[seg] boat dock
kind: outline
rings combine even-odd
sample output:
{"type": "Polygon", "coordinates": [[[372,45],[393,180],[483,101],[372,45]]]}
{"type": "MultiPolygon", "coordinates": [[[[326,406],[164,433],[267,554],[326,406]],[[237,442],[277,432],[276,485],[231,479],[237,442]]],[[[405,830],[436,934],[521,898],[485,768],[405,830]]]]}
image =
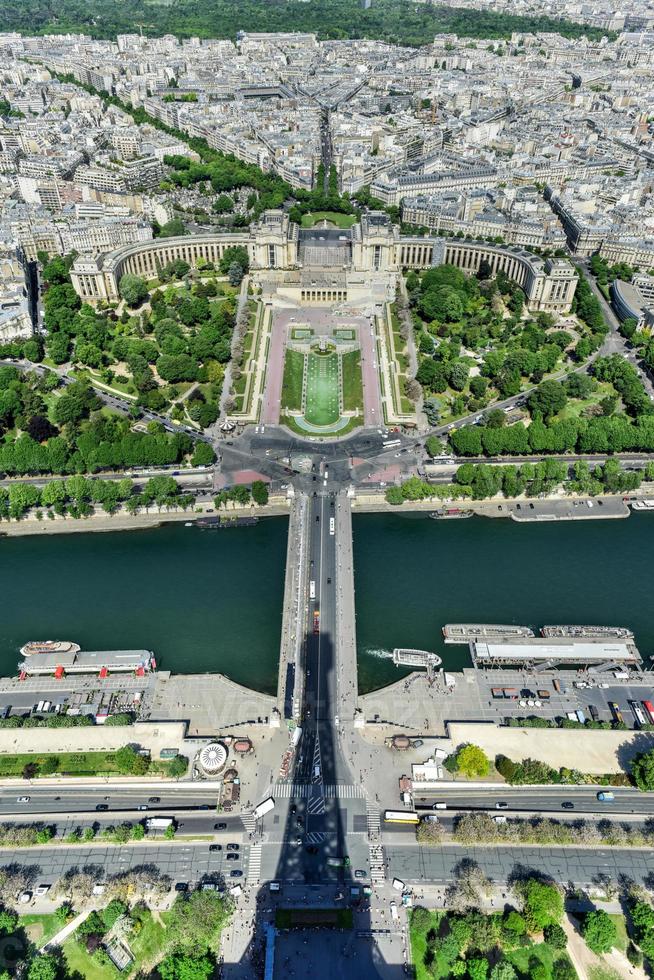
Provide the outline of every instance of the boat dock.
{"type": "Polygon", "coordinates": [[[563,664],[573,666],[614,665],[618,668],[623,665],[640,665],[641,655],[632,640],[627,638],[612,639],[601,636],[549,636],[499,641],[478,640],[470,643],[470,653],[475,666],[497,667],[506,664],[520,664],[526,666],[543,665],[554,666],[563,664]]]}
{"type": "Polygon", "coordinates": [[[526,626],[512,625],[478,624],[446,624],[442,630],[445,644],[468,644],[480,640],[486,639],[499,641],[512,639],[533,638],[535,635],[532,629],[526,626]]]}
{"type": "Polygon", "coordinates": [[[46,675],[60,677],[66,674],[94,673],[102,677],[110,673],[127,673],[144,674],[156,668],[153,652],[144,650],[122,650],[120,651],[76,651],[45,653],[28,657],[17,666],[21,676],[46,675]]]}

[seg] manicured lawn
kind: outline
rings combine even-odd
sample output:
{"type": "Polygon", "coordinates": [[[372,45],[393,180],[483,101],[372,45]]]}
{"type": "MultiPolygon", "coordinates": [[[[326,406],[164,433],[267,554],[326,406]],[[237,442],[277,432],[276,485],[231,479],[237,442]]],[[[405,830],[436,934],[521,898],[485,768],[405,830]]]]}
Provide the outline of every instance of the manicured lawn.
{"type": "Polygon", "coordinates": [[[535,943],[535,944],[519,948],[505,953],[506,957],[516,968],[521,974],[530,975],[529,963],[532,958],[537,958],[546,968],[550,976],[554,959],[554,954],[552,948],[545,943],[535,943]]]}
{"type": "Polygon", "coordinates": [[[114,980],[122,974],[112,965],[105,965],[89,954],[83,946],[71,937],[63,944],[62,948],[68,967],[68,971],[70,975],[80,974],[86,980],[114,980]]]}
{"type": "Polygon", "coordinates": [[[610,395],[617,395],[613,385],[608,382],[600,382],[595,392],[587,398],[583,399],[570,399],[558,415],[557,413],[556,419],[561,420],[580,417],[587,408],[594,405],[598,405],[601,400],[610,395]]]}
{"type": "Polygon", "coordinates": [[[286,353],[282,388],[281,403],[283,409],[294,410],[302,410],[302,391],[304,368],[304,355],[300,352],[288,349],[286,353]]]}
{"type": "Polygon", "coordinates": [[[335,352],[324,354],[311,352],[308,356],[307,373],[306,406],[304,414],[307,421],[313,425],[327,426],[336,422],[340,416],[338,356],[335,352]]]}
{"type": "Polygon", "coordinates": [[[129,945],[136,958],[139,970],[148,972],[161,957],[167,936],[167,931],[165,926],[166,918],[169,913],[162,913],[161,918],[164,924],[156,920],[149,910],[144,910],[141,916],[142,928],[137,934],[132,933],[128,938],[129,945]]]}
{"type": "Polygon", "coordinates": [[[363,394],[360,351],[356,350],[342,355],[343,408],[347,411],[363,408],[363,394]]]}
{"type": "Polygon", "coordinates": [[[355,339],[356,334],[354,329],[346,328],[338,328],[333,331],[334,337],[343,340],[347,341],[351,341],[355,339]]]}
{"type": "Polygon", "coordinates": [[[410,925],[409,934],[411,950],[411,957],[415,972],[415,980],[429,980],[432,976],[424,964],[425,955],[427,950],[427,933],[432,929],[437,931],[442,917],[442,913],[432,911],[430,924],[427,929],[419,929],[414,926],[410,925]]]}
{"type": "MultiPolygon", "coordinates": [[[[59,761],[59,767],[56,774],[94,775],[117,772],[113,752],[87,752],[85,753],[50,753],[56,756],[59,761]]],[[[5,754],[0,755],[0,777],[20,775],[27,764],[34,763],[41,765],[48,756],[48,753],[24,753],[15,755],[5,754]]]]}
{"type": "Polygon", "coordinates": [[[623,952],[626,952],[628,942],[628,938],[625,920],[624,916],[618,912],[613,914],[609,914],[609,916],[616,926],[617,935],[616,948],[623,952]]]}
{"type": "Polygon", "coordinates": [[[327,220],[340,228],[347,229],[351,227],[357,220],[356,215],[350,215],[328,211],[319,211],[303,215],[301,224],[303,228],[310,228],[320,221],[327,220]]]}
{"type": "Polygon", "coordinates": [[[45,943],[61,929],[61,924],[54,914],[30,914],[26,915],[21,915],[19,921],[19,926],[23,927],[28,937],[36,946],[40,946],[45,943]]]}

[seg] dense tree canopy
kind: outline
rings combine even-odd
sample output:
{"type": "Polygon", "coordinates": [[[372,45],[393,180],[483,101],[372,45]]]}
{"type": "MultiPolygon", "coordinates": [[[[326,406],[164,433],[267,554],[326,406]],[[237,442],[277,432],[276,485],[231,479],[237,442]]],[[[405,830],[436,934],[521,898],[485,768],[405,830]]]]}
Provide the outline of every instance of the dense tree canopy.
{"type": "Polygon", "coordinates": [[[325,38],[365,37],[404,45],[423,46],[437,33],[452,32],[464,37],[505,38],[515,31],[552,31],[570,37],[599,37],[606,32],[570,21],[535,15],[522,16],[433,5],[408,5],[397,0],[379,0],[366,10],[355,0],[323,0],[318,6],[293,0],[280,5],[271,5],[262,0],[220,0],[208,6],[199,6],[187,0],[171,5],[145,7],[140,0],[94,0],[89,4],[76,0],[47,0],[19,5],[0,0],[0,15],[6,31],[17,30],[27,34],[81,32],[97,37],[112,38],[117,34],[134,31],[134,24],[143,24],[143,32],[151,35],[174,34],[180,36],[220,37],[233,38],[236,26],[241,25],[252,31],[311,31],[325,38]]]}

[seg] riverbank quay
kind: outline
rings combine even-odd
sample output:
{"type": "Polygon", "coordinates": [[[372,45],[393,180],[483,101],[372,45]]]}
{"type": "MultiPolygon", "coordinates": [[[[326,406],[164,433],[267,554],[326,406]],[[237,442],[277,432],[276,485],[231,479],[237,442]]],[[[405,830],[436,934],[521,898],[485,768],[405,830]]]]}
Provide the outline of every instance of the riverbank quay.
{"type": "Polygon", "coordinates": [[[444,500],[437,498],[422,500],[407,500],[400,505],[390,504],[381,493],[357,492],[352,500],[352,511],[358,513],[419,513],[452,512],[437,518],[442,520],[455,519],[466,512],[479,516],[493,518],[509,518],[521,523],[534,522],[627,518],[631,513],[629,503],[633,500],[654,500],[654,491],[642,492],[634,491],[627,500],[623,494],[607,495],[592,498],[574,495],[555,495],[545,498],[535,498],[523,497],[508,499],[502,496],[481,500],[464,499],[458,500],[444,500]]]}
{"type": "MultiPolygon", "coordinates": [[[[47,700],[54,704],[65,704],[80,713],[101,707],[112,707],[113,711],[135,710],[140,722],[185,722],[187,736],[208,737],[232,731],[240,736],[243,729],[268,729],[275,715],[276,699],[272,696],[241,685],[219,673],[173,674],[168,671],[158,671],[142,677],[126,674],[106,676],[66,675],[60,678],[34,676],[22,680],[18,677],[0,677],[0,711],[10,707],[13,715],[30,712],[39,700],[47,700]]],[[[112,732],[122,731],[127,739],[134,734],[135,726],[111,727],[112,732]]],[[[20,729],[0,729],[13,733],[15,739],[20,729]]],[[[59,730],[87,732],[87,728],[59,730]]],[[[52,731],[46,728],[28,731],[52,731]]]]}
{"type": "Polygon", "coordinates": [[[137,514],[130,514],[122,509],[110,515],[98,507],[89,517],[78,518],[57,516],[53,519],[38,519],[34,513],[16,520],[0,522],[0,536],[16,536],[140,530],[159,527],[169,523],[193,524],[202,518],[221,516],[229,518],[246,517],[276,517],[289,515],[290,501],[283,495],[271,495],[267,505],[230,506],[218,510],[210,504],[197,506],[191,511],[162,511],[153,509],[137,514]]]}
{"type": "MultiPolygon", "coordinates": [[[[654,670],[632,671],[622,678],[610,673],[591,674],[581,670],[478,669],[470,667],[459,671],[440,671],[431,684],[424,672],[414,672],[385,687],[359,697],[358,706],[364,723],[361,729],[364,739],[376,744],[393,735],[406,733],[413,739],[426,736],[447,738],[448,726],[452,722],[504,725],[518,725],[521,719],[536,717],[552,721],[580,711],[590,718],[592,706],[600,721],[610,721],[612,717],[610,702],[626,705],[630,701],[639,702],[651,698],[654,687],[654,670]],[[539,707],[526,705],[526,692],[536,695],[543,690],[549,696],[528,699],[541,701],[539,707]]],[[[547,728],[532,729],[547,736],[557,729],[547,728]]],[[[624,714],[628,723],[633,725],[634,721],[625,708],[624,714]]],[[[560,729],[569,735],[573,729],[560,729]]]]}

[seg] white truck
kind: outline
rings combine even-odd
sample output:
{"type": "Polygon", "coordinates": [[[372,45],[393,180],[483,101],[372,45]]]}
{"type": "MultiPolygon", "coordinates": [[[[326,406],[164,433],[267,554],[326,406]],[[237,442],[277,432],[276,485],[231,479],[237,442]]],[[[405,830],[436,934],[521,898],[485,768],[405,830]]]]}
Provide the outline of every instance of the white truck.
{"type": "Polygon", "coordinates": [[[174,828],[175,822],[173,817],[152,817],[146,819],[145,823],[146,831],[149,832],[165,831],[172,825],[174,828]]]}
{"type": "Polygon", "coordinates": [[[271,797],[269,797],[256,806],[253,811],[254,818],[258,820],[267,813],[274,809],[275,805],[275,800],[271,797]]]}

